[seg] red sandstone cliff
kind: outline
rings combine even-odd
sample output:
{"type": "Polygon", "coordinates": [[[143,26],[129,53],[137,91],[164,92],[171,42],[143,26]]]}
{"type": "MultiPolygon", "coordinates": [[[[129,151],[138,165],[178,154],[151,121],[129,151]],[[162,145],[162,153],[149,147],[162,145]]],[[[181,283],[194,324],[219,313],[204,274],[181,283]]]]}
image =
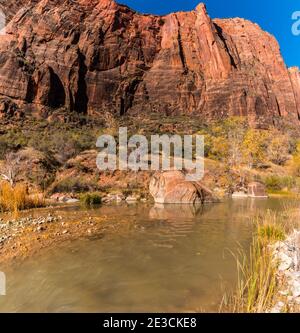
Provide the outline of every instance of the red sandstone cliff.
{"type": "Polygon", "coordinates": [[[8,16],[7,34],[0,37],[0,110],[2,116],[24,113],[47,116],[55,109],[63,107],[71,110],[97,116],[109,111],[119,115],[128,114],[157,112],[163,115],[182,114],[193,114],[207,119],[225,117],[229,115],[246,115],[251,122],[270,123],[279,117],[289,117],[298,121],[300,114],[300,75],[298,69],[288,70],[283,61],[278,44],[273,36],[263,31],[255,24],[242,19],[210,19],[202,3],[194,11],[174,13],[163,17],[139,14],[125,6],[118,5],[112,0],[24,0],[17,2],[0,0],[0,7],[8,16]]]}

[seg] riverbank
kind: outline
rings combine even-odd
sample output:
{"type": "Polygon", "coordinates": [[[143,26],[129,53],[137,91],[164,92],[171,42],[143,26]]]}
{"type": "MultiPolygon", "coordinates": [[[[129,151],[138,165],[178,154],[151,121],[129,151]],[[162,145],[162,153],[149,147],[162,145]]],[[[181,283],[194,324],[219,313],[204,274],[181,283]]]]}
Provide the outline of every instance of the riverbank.
{"type": "Polygon", "coordinates": [[[105,232],[110,232],[115,231],[116,225],[111,222],[111,218],[107,215],[95,216],[92,210],[83,212],[81,211],[79,206],[68,205],[66,206],[57,206],[57,210],[50,207],[42,209],[38,209],[22,212],[19,218],[12,218],[12,214],[4,214],[0,220],[0,228],[1,232],[0,243],[0,264],[7,263],[13,260],[23,260],[45,248],[55,247],[62,243],[86,237],[95,238],[101,238],[105,232]]]}
{"type": "Polygon", "coordinates": [[[63,220],[54,223],[83,221],[105,219],[100,224],[101,230],[98,235],[84,236],[79,239],[55,242],[51,245],[36,252],[29,252],[24,259],[16,258],[0,265],[7,278],[7,297],[0,300],[0,311],[19,312],[29,311],[34,312],[99,312],[104,311],[121,312],[126,310],[141,312],[193,312],[217,312],[225,285],[233,289],[236,283],[235,260],[226,249],[235,249],[238,242],[248,249],[252,231],[249,215],[263,214],[269,209],[282,210],[282,201],[278,200],[229,200],[216,204],[194,205],[159,205],[138,202],[130,204],[125,203],[106,205],[102,205],[94,209],[88,209],[75,205],[45,209],[39,209],[24,213],[20,218],[32,215],[33,219],[48,216],[49,212],[56,217],[61,215],[63,220]]]}
{"type": "MultiPolygon", "coordinates": [[[[268,246],[272,243],[270,254],[274,255],[274,275],[269,275],[272,281],[276,280],[276,287],[269,303],[263,312],[298,312],[297,299],[291,298],[293,290],[291,285],[285,284],[289,277],[297,277],[296,264],[286,266],[283,272],[277,270],[278,259],[287,255],[293,259],[298,247],[284,235],[297,227],[293,222],[299,220],[299,211],[295,208],[298,202],[287,199],[255,200],[229,200],[222,203],[205,205],[194,209],[188,205],[176,205],[158,206],[141,202],[135,203],[105,204],[96,209],[89,209],[75,204],[61,205],[20,212],[20,218],[12,219],[13,214],[1,214],[0,219],[0,261],[1,267],[21,267],[23,263],[46,260],[47,254],[60,255],[61,248],[77,248],[78,244],[86,244],[81,246],[88,254],[96,243],[107,252],[114,251],[116,239],[125,241],[123,251],[128,250],[131,241],[138,235],[144,238],[141,244],[147,243],[152,244],[146,252],[149,259],[158,251],[160,258],[173,250],[177,253],[178,242],[173,244],[174,234],[178,234],[181,242],[182,232],[188,237],[193,237],[193,246],[188,256],[183,261],[203,268],[193,270],[193,279],[207,273],[211,265],[207,266],[207,262],[214,262],[212,278],[227,273],[227,268],[221,269],[222,265],[227,266],[231,261],[230,286],[234,288],[235,284],[235,267],[234,260],[230,254],[226,260],[222,255],[225,248],[235,251],[236,242],[243,242],[245,254],[251,242],[251,237],[256,216],[268,222],[278,222],[279,228],[268,227],[267,223],[261,224],[260,236],[266,237],[268,246]],[[275,251],[281,250],[285,250],[286,254],[275,258],[275,251]],[[230,243],[225,243],[223,229],[226,225],[226,240],[230,243]],[[216,240],[215,232],[221,233],[220,240],[216,240]],[[206,229],[195,233],[197,227],[206,229]],[[207,237],[213,237],[211,241],[207,244],[207,237]],[[284,224],[290,227],[285,229],[281,228],[284,224]],[[157,238],[150,240],[156,232],[157,238]],[[172,240],[165,242],[165,238],[172,240]],[[202,257],[209,256],[209,260],[202,257]]],[[[197,298],[193,299],[187,308],[194,311],[203,311],[197,308],[197,298]]],[[[220,282],[215,281],[215,288],[220,287],[220,282]]],[[[136,252],[145,251],[143,245],[136,252]]],[[[181,266],[177,263],[174,267],[176,271],[181,266]]],[[[261,270],[261,276],[266,276],[265,271],[261,270]]],[[[209,309],[216,311],[217,306],[209,309]]],[[[158,259],[158,266],[162,263],[158,259]]],[[[218,299],[222,298],[222,292],[218,299]]],[[[214,295],[214,301],[218,298],[214,295]]],[[[126,270],[126,266],[121,269],[126,270]]]]}
{"type": "Polygon", "coordinates": [[[300,311],[300,233],[299,226],[300,212],[296,201],[291,205],[284,205],[284,209],[280,212],[273,212],[269,210],[263,215],[259,215],[251,220],[254,227],[252,242],[248,251],[241,249],[236,257],[238,281],[236,290],[233,293],[225,294],[220,308],[220,312],[250,313],[280,313],[284,312],[297,313],[300,311]]]}
{"type": "Polygon", "coordinates": [[[277,297],[278,298],[275,305],[271,310],[272,313],[290,312],[299,313],[300,311],[300,231],[294,230],[292,234],[288,238],[283,241],[277,242],[273,247],[273,257],[279,262],[277,276],[280,286],[277,297]]]}

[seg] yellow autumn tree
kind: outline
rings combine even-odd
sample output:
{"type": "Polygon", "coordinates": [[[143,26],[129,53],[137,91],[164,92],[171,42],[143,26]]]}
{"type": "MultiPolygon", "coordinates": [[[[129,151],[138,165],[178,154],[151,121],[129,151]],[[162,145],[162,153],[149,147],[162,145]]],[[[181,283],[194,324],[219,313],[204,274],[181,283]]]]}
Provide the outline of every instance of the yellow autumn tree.
{"type": "Polygon", "coordinates": [[[246,132],[242,146],[242,151],[243,159],[244,163],[248,165],[249,168],[253,168],[258,166],[266,161],[267,141],[268,137],[268,133],[267,131],[250,128],[246,132]]]}
{"type": "Polygon", "coordinates": [[[270,161],[278,165],[284,165],[284,164],[289,158],[290,144],[288,135],[285,134],[276,129],[271,129],[268,134],[269,138],[268,139],[267,156],[270,161]]]}
{"type": "Polygon", "coordinates": [[[293,155],[291,163],[291,171],[292,175],[296,177],[300,177],[300,140],[297,144],[296,149],[293,155]]]}
{"type": "Polygon", "coordinates": [[[210,128],[210,134],[205,136],[205,149],[207,156],[217,160],[221,161],[229,167],[239,167],[242,163],[242,145],[247,128],[247,123],[245,119],[240,117],[231,117],[225,120],[217,122],[210,128]]]}

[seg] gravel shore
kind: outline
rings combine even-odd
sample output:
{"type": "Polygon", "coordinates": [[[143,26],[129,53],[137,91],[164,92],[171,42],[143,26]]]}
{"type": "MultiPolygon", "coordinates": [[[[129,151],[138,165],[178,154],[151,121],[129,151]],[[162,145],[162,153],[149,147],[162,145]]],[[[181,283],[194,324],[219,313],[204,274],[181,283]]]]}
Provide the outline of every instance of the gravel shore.
{"type": "Polygon", "coordinates": [[[71,214],[54,210],[54,212],[41,211],[39,216],[29,216],[14,219],[10,218],[0,218],[0,264],[14,259],[21,260],[35,253],[44,248],[56,245],[65,241],[69,241],[84,237],[101,237],[102,234],[109,229],[108,217],[104,216],[89,216],[89,213],[80,213],[77,217],[76,213],[71,214]]]}

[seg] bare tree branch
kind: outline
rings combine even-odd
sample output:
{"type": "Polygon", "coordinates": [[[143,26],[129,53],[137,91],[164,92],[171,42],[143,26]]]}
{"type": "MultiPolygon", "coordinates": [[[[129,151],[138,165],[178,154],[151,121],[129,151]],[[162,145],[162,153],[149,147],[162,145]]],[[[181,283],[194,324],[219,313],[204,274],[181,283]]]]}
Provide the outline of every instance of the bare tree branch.
{"type": "Polygon", "coordinates": [[[15,185],[16,179],[19,172],[20,166],[20,157],[15,153],[11,152],[6,155],[4,163],[0,170],[0,174],[1,178],[5,181],[8,181],[12,187],[15,185]]]}

